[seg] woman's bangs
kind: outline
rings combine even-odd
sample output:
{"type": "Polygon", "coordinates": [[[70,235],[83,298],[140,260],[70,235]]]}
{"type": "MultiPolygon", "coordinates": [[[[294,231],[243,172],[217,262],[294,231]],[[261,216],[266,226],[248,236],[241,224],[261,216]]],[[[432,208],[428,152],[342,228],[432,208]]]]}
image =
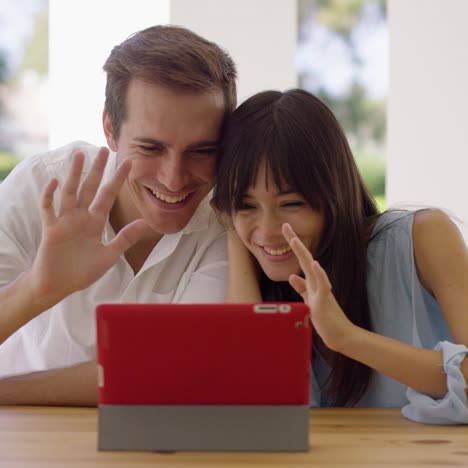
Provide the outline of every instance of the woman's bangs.
{"type": "Polygon", "coordinates": [[[314,148],[301,133],[290,125],[285,132],[276,131],[276,137],[269,146],[268,159],[266,165],[278,189],[283,191],[290,190],[300,193],[314,209],[320,209],[323,205],[322,195],[319,188],[323,185],[323,180],[317,180],[318,172],[316,165],[317,158],[309,153],[314,148]]]}
{"type": "Polygon", "coordinates": [[[297,186],[296,179],[293,174],[294,166],[291,164],[290,155],[287,148],[282,147],[281,143],[277,138],[276,141],[270,141],[265,150],[262,159],[265,165],[265,184],[268,189],[268,179],[272,180],[276,187],[280,191],[297,190],[297,186]]]}
{"type": "Polygon", "coordinates": [[[261,138],[247,138],[249,145],[239,145],[235,150],[231,149],[232,152],[231,165],[228,175],[228,180],[225,186],[229,187],[230,213],[237,211],[243,206],[243,200],[245,195],[249,189],[255,182],[263,159],[264,143],[261,138]]]}

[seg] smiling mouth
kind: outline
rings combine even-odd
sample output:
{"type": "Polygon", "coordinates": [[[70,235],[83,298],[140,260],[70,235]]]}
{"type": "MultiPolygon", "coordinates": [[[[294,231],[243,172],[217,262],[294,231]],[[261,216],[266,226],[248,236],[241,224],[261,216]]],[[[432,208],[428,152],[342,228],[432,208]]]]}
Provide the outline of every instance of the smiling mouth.
{"type": "Polygon", "coordinates": [[[279,256],[287,254],[287,253],[291,252],[292,249],[288,246],[280,249],[272,249],[265,246],[262,246],[263,250],[269,255],[274,256],[279,256]]]}
{"type": "Polygon", "coordinates": [[[187,199],[193,192],[190,192],[182,195],[172,196],[162,193],[156,190],[153,190],[148,188],[148,189],[152,194],[154,197],[163,202],[169,204],[173,205],[179,203],[180,203],[187,199]]]}

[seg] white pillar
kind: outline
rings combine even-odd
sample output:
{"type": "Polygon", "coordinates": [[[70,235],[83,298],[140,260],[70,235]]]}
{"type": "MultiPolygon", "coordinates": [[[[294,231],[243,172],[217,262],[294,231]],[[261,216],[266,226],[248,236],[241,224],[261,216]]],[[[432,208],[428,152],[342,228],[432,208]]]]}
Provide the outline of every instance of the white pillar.
{"type": "Polygon", "coordinates": [[[297,38],[297,0],[171,0],[171,23],[184,26],[217,43],[228,51],[237,65],[239,77],[238,88],[239,103],[256,92],[268,89],[276,89],[281,90],[297,86],[297,74],[295,64],[295,54],[297,38]]]}
{"type": "Polygon", "coordinates": [[[49,0],[49,68],[50,90],[50,123],[49,146],[53,148],[78,139],[84,140],[98,145],[106,144],[102,129],[101,119],[105,95],[105,77],[102,67],[113,46],[121,42],[134,32],[152,25],[169,23],[170,0],[138,0],[126,1],[104,0],[83,0],[77,1],[49,0]]]}
{"type": "Polygon", "coordinates": [[[444,207],[468,223],[468,116],[468,30],[466,26],[468,19],[468,2],[464,0],[388,0],[390,35],[390,86],[388,104],[387,193],[388,202],[416,203],[444,207]]]}

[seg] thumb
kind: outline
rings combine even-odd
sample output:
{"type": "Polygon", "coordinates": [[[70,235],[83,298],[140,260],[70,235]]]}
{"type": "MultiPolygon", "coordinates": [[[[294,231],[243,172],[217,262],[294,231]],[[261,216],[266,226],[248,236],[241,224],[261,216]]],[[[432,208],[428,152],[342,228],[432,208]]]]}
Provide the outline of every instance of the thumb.
{"type": "Polygon", "coordinates": [[[115,251],[116,255],[119,256],[141,239],[144,235],[146,233],[150,232],[151,229],[143,219],[139,219],[132,222],[121,229],[117,235],[108,245],[111,249],[115,251]]]}

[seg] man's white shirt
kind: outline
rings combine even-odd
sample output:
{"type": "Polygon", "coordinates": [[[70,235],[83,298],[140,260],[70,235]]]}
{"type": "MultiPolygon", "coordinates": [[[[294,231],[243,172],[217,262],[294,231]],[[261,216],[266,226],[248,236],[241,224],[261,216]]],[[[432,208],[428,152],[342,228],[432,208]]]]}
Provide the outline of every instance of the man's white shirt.
{"type": "MultiPolygon", "coordinates": [[[[95,306],[102,302],[148,303],[204,303],[224,301],[227,277],[227,259],[225,235],[209,205],[208,197],[203,200],[191,220],[181,232],[163,236],[136,275],[122,255],[116,264],[89,288],[76,292],[52,308],[33,319],[0,345],[0,377],[68,366],[95,359],[95,306]]],[[[0,186],[0,287],[10,283],[22,272],[30,268],[40,243],[41,227],[39,208],[40,194],[46,183],[54,176],[59,180],[59,189],[55,195],[54,204],[57,209],[60,201],[59,193],[69,169],[72,154],[79,149],[85,153],[84,173],[89,170],[99,148],[83,142],[75,142],[62,148],[43,154],[28,158],[20,163],[0,186]]],[[[109,180],[117,166],[117,155],[111,152],[105,171],[102,184],[109,180]]],[[[105,244],[116,235],[108,221],[102,236],[105,244]]]]}

